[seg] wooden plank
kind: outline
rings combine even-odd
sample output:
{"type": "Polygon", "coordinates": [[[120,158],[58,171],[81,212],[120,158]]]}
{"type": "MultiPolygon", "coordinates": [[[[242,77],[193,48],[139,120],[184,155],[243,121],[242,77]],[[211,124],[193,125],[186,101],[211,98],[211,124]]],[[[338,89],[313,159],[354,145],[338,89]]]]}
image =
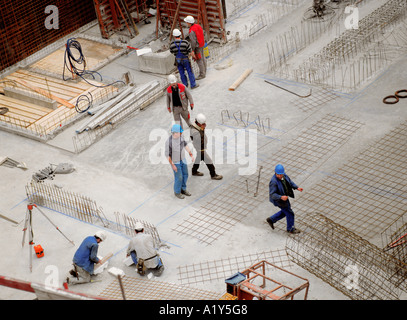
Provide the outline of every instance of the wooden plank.
{"type": "Polygon", "coordinates": [[[25,111],[30,111],[37,114],[43,114],[47,113],[52,112],[52,109],[51,109],[33,104],[32,103],[13,98],[1,95],[0,96],[0,104],[6,106],[6,107],[10,105],[11,106],[21,109],[25,111]]]}
{"type": "MultiPolygon", "coordinates": [[[[15,114],[15,116],[21,116],[28,118],[24,120],[30,119],[35,120],[37,120],[41,118],[41,117],[45,115],[46,114],[36,114],[19,109],[14,107],[8,106],[7,107],[9,110],[5,115],[13,114],[13,118],[15,114]]],[[[1,103],[0,106],[2,106],[1,103]]]]}
{"type": "Polygon", "coordinates": [[[68,107],[69,108],[74,108],[76,107],[67,101],[57,96],[30,84],[25,81],[20,79],[17,82],[31,89],[32,89],[38,93],[58,102],[68,107]]]}
{"type": "Polygon", "coordinates": [[[252,73],[253,69],[248,69],[230,86],[229,89],[230,91],[234,91],[248,76],[252,73]]]}
{"type": "Polygon", "coordinates": [[[5,119],[6,122],[10,122],[16,124],[16,121],[22,121],[25,123],[23,127],[25,128],[30,125],[34,123],[35,123],[35,119],[29,118],[22,115],[19,115],[9,111],[5,114],[0,116],[0,118],[7,118],[15,120],[15,121],[7,121],[7,119],[5,119]]]}
{"type": "Polygon", "coordinates": [[[53,94],[57,96],[62,99],[68,100],[75,96],[79,94],[80,93],[74,93],[68,90],[69,89],[57,88],[53,87],[49,85],[38,83],[33,82],[24,80],[24,78],[16,77],[9,75],[8,79],[12,80],[21,85],[21,80],[31,85],[31,87],[36,87],[44,91],[45,92],[53,94]]]}
{"type": "Polygon", "coordinates": [[[16,74],[22,75],[24,77],[29,76],[30,78],[37,79],[40,81],[43,80],[45,83],[45,79],[49,82],[53,82],[81,90],[86,90],[90,85],[88,84],[84,81],[74,82],[70,81],[66,81],[59,79],[51,77],[46,77],[40,74],[39,74],[21,69],[20,69],[11,74],[11,75],[16,74]]]}

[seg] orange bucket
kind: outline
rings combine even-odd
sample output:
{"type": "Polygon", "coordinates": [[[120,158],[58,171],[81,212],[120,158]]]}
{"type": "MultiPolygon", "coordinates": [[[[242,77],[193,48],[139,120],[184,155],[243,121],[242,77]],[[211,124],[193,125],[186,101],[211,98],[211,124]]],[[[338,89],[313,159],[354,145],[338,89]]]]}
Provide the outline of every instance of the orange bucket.
{"type": "Polygon", "coordinates": [[[38,246],[34,246],[34,250],[37,256],[37,258],[40,258],[44,256],[44,252],[42,246],[40,245],[36,245],[38,246]]]}

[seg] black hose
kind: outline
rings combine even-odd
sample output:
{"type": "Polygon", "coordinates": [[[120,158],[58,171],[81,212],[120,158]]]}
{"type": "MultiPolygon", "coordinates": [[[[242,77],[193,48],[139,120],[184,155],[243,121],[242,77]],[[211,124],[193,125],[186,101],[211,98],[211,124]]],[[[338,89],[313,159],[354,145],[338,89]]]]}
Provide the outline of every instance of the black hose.
{"type": "MultiPolygon", "coordinates": [[[[70,80],[73,78],[67,79],[65,77],[65,69],[83,79],[84,81],[93,86],[102,88],[107,87],[120,82],[125,84],[123,81],[119,80],[107,85],[96,85],[86,80],[85,76],[91,76],[94,80],[96,75],[100,76],[100,81],[102,81],[102,77],[101,74],[95,71],[86,71],[86,62],[80,43],[74,38],[70,38],[67,40],[64,58],[63,80],[70,80]],[[74,56],[72,49],[76,49],[79,54],[78,58],[74,56]]],[[[77,102],[75,108],[77,112],[82,113],[86,111],[91,107],[93,100],[92,94],[90,98],[86,95],[82,95],[78,97],[77,102]],[[88,101],[88,107],[82,111],[78,106],[79,102],[85,99],[89,100],[88,101]]]]}

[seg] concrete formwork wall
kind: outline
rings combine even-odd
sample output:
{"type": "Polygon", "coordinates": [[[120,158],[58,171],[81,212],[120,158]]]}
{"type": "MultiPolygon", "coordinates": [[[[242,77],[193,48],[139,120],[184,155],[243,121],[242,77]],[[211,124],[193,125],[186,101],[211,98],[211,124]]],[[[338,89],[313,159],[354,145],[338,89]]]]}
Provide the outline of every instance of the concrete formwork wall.
{"type": "Polygon", "coordinates": [[[96,19],[94,5],[92,0],[83,1],[79,0],[4,0],[0,2],[0,71],[20,61],[66,35],[74,31],[88,23],[96,19]],[[46,26],[46,19],[48,23],[46,26]]]}

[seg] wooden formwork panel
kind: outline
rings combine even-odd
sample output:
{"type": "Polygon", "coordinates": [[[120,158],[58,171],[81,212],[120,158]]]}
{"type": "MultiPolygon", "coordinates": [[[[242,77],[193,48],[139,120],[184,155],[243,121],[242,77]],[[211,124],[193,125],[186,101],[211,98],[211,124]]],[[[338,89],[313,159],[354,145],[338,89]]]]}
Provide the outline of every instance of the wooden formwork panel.
{"type": "Polygon", "coordinates": [[[50,108],[40,106],[34,103],[21,100],[17,98],[12,98],[4,95],[4,91],[5,87],[13,87],[23,91],[30,91],[16,81],[23,80],[31,86],[44,90],[49,93],[58,98],[63,99],[74,106],[79,96],[90,93],[94,99],[100,98],[118,89],[112,86],[100,88],[104,84],[94,81],[88,80],[89,84],[83,80],[79,81],[66,81],[52,77],[46,77],[34,72],[20,69],[0,80],[0,107],[6,107],[9,111],[0,117],[0,122],[4,122],[22,128],[29,129],[33,132],[40,130],[39,134],[47,134],[59,127],[65,122],[73,118],[78,114],[75,108],[70,108],[60,103],[55,110],[50,108]]]}
{"type": "MultiPolygon", "coordinates": [[[[221,42],[226,42],[225,21],[223,4],[221,0],[183,0],[179,8],[179,14],[175,26],[179,28],[180,23],[185,27],[184,18],[189,15],[193,16],[196,20],[198,24],[200,24],[206,33],[207,40],[217,40],[221,42]]],[[[158,0],[158,11],[157,18],[161,24],[162,27],[171,29],[176,15],[176,11],[178,2],[174,0],[158,0]]]]}

